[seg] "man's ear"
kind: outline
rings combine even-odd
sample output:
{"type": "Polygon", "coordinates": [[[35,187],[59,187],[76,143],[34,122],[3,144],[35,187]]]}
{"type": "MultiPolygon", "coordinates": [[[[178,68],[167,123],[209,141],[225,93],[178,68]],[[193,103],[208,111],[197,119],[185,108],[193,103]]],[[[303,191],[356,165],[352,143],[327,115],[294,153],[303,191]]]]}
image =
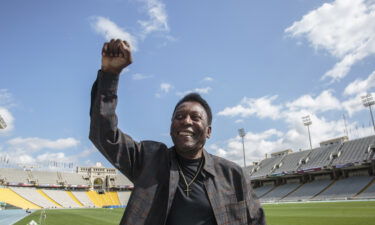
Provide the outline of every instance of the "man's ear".
{"type": "Polygon", "coordinates": [[[210,138],[212,129],[211,126],[209,126],[207,127],[207,131],[206,138],[209,139],[210,138]]]}

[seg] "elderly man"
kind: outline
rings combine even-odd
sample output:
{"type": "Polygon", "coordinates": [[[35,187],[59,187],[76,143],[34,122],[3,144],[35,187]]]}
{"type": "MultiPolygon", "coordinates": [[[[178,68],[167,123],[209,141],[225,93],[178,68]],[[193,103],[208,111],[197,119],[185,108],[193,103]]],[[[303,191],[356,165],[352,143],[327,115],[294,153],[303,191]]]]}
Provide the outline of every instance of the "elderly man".
{"type": "Polygon", "coordinates": [[[212,113],[208,104],[199,94],[193,93],[187,95],[178,102],[172,115],[170,133],[174,146],[169,148],[163,143],[151,141],[136,142],[128,135],[122,132],[117,126],[117,117],[115,113],[117,101],[117,91],[119,75],[123,69],[132,63],[130,47],[126,41],[118,40],[112,40],[104,45],[102,51],[102,65],[92,89],[90,114],[91,118],[90,139],[105,157],[134,183],[134,188],[123,217],[120,224],[135,225],[220,225],[265,224],[264,213],[253,191],[248,177],[239,166],[229,161],[207,153],[204,148],[206,140],[211,134],[212,113]]]}

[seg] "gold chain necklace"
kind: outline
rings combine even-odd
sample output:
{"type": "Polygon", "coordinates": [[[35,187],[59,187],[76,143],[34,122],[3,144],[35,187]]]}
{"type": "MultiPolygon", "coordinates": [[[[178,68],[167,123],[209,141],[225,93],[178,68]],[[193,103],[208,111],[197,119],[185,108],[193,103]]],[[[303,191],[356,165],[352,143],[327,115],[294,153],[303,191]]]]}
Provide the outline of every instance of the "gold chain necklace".
{"type": "Polygon", "coordinates": [[[192,180],[188,183],[184,174],[182,170],[178,161],[177,162],[177,166],[178,164],[179,171],[185,183],[186,189],[184,190],[186,193],[187,197],[189,197],[189,192],[193,191],[192,190],[190,187],[191,183],[192,185],[193,183],[198,176],[201,171],[201,170],[203,166],[203,157],[198,167],[198,169],[195,175],[192,180]]]}

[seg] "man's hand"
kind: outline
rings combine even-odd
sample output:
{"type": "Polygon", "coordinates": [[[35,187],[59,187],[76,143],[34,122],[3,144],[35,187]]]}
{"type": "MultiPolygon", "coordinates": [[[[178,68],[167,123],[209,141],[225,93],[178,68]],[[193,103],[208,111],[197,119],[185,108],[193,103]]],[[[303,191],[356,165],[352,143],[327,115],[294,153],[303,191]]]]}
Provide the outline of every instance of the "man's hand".
{"type": "Polygon", "coordinates": [[[125,41],[123,41],[119,39],[115,40],[113,39],[109,42],[104,43],[102,50],[102,64],[101,69],[103,72],[107,72],[116,74],[120,74],[122,70],[122,69],[126,67],[132,63],[132,58],[131,54],[130,45],[125,41]]]}

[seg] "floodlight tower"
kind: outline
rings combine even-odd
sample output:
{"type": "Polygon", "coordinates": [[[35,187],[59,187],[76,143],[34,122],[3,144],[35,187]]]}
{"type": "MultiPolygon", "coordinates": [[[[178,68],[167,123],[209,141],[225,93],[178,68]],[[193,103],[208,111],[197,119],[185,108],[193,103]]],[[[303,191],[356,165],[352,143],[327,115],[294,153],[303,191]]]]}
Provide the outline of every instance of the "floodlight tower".
{"type": "Polygon", "coordinates": [[[244,169],[246,166],[245,151],[244,138],[246,134],[244,128],[242,128],[238,129],[239,136],[242,138],[243,156],[244,164],[244,169]]]}
{"type": "Polygon", "coordinates": [[[371,94],[369,93],[366,95],[361,97],[362,99],[363,104],[365,107],[369,107],[371,117],[374,130],[375,132],[375,127],[373,115],[372,111],[372,107],[371,106],[375,104],[375,102],[371,94]]]}
{"type": "Polygon", "coordinates": [[[0,129],[4,129],[8,126],[7,125],[4,120],[1,116],[0,114],[0,129]]]}
{"type": "Polygon", "coordinates": [[[303,124],[306,126],[307,126],[308,132],[309,137],[310,149],[312,149],[312,145],[311,140],[310,130],[309,127],[312,123],[311,119],[309,115],[302,117],[303,124]]]}

